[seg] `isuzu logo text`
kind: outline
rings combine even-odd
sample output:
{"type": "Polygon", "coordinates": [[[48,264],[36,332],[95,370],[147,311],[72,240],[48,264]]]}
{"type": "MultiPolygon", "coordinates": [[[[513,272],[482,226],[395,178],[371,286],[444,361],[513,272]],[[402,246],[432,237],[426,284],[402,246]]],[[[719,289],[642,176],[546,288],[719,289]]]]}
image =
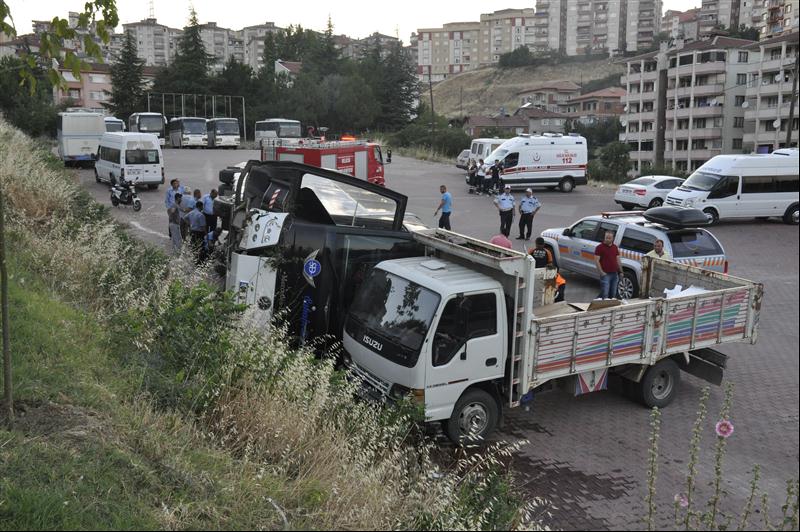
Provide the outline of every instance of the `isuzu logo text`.
{"type": "Polygon", "coordinates": [[[378,342],[379,341],[373,339],[366,335],[364,335],[362,341],[369,346],[377,350],[378,351],[382,351],[383,345],[382,347],[382,343],[378,342]]]}

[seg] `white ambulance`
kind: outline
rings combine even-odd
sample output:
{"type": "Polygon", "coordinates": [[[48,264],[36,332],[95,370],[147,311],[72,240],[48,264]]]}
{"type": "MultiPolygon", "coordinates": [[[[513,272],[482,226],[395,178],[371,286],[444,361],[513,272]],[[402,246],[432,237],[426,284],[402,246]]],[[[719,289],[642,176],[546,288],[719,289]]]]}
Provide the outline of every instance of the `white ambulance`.
{"type": "Polygon", "coordinates": [[[576,135],[544,134],[540,136],[526,134],[508,140],[486,157],[484,171],[488,174],[490,166],[498,161],[502,166],[502,181],[513,188],[544,187],[553,189],[557,187],[563,192],[571,192],[575,186],[587,184],[587,142],[584,137],[576,135]]]}

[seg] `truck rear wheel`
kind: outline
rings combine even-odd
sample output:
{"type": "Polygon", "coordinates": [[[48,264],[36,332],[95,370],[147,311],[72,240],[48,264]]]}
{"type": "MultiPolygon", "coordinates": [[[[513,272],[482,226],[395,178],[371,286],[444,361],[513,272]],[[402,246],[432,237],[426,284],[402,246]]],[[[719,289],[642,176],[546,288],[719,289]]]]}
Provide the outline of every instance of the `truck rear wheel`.
{"type": "Polygon", "coordinates": [[[677,364],[671,359],[666,359],[659,362],[647,370],[639,383],[637,394],[637,399],[649,408],[657,407],[662,408],[670,404],[674,399],[678,392],[680,381],[680,370],[677,364]]]}
{"type": "Polygon", "coordinates": [[[484,439],[495,429],[500,415],[499,406],[494,398],[484,390],[477,388],[473,388],[464,393],[458,401],[449,420],[444,423],[444,428],[448,438],[456,444],[470,442],[484,439]]]}

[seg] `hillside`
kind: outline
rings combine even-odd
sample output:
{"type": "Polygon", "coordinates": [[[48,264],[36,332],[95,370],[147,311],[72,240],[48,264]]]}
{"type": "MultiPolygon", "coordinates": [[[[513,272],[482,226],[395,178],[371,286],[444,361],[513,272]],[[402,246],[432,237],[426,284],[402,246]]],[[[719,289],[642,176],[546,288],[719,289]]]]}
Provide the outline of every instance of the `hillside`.
{"type": "MultiPolygon", "coordinates": [[[[495,113],[502,106],[510,113],[517,109],[520,103],[517,92],[551,80],[570,80],[579,84],[603,78],[615,73],[622,75],[624,69],[623,65],[612,63],[609,58],[591,61],[562,63],[557,65],[532,66],[507,69],[486,67],[454,76],[434,86],[434,104],[436,113],[452,118],[459,117],[461,92],[463,87],[463,115],[495,113]]],[[[427,102],[428,94],[425,90],[427,86],[423,82],[422,91],[422,99],[427,102]]]]}

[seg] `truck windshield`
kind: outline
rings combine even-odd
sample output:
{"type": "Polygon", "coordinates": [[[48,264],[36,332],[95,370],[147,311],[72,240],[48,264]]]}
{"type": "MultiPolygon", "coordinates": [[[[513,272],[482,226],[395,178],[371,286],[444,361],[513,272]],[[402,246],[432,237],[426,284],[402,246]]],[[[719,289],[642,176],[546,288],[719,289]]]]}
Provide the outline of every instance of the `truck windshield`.
{"type": "Polygon", "coordinates": [[[414,367],[419,357],[420,351],[440,301],[439,295],[417,284],[382,270],[375,269],[361,287],[352,305],[345,327],[346,332],[355,340],[369,348],[381,356],[406,367],[414,367]]]}
{"type": "Polygon", "coordinates": [[[302,191],[304,195],[314,195],[336,225],[345,226],[354,226],[373,229],[387,229],[391,228],[398,207],[395,201],[377,193],[344,183],[338,182],[311,174],[305,174],[302,183],[302,191]]]}
{"type": "Polygon", "coordinates": [[[719,175],[697,171],[690,176],[681,186],[683,188],[687,188],[691,190],[710,191],[724,177],[719,175]]]}

